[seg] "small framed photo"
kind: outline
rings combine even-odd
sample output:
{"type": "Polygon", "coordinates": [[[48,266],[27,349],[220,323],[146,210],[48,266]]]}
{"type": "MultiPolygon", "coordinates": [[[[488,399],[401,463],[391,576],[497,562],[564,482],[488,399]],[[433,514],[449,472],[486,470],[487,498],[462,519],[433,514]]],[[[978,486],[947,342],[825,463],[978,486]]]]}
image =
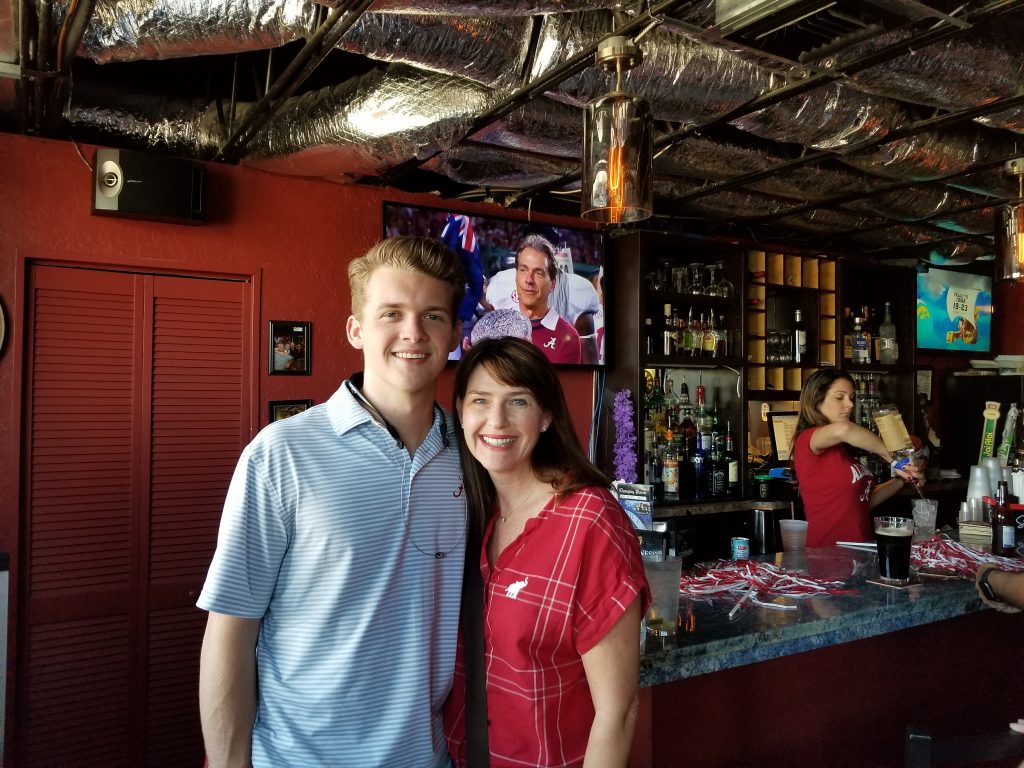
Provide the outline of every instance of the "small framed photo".
{"type": "Polygon", "coordinates": [[[309,375],[311,371],[311,326],[310,322],[294,321],[273,321],[269,322],[268,339],[269,343],[268,358],[268,372],[272,375],[309,375]]]}
{"type": "Polygon", "coordinates": [[[269,401],[269,422],[272,423],[304,411],[313,405],[312,399],[307,399],[303,400],[293,400],[269,401]]]}

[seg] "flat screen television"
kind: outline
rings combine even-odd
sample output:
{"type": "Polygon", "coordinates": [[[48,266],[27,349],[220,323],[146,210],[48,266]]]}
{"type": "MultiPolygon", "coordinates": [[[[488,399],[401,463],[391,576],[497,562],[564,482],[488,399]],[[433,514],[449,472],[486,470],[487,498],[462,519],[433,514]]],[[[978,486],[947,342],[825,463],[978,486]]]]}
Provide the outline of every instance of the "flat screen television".
{"type": "Polygon", "coordinates": [[[989,353],[991,349],[992,276],[934,268],[917,274],[917,345],[918,349],[982,353],[989,353]]]}
{"type": "Polygon", "coordinates": [[[555,365],[603,366],[605,362],[604,325],[604,276],[605,242],[602,232],[485,216],[470,215],[451,209],[438,209],[383,202],[383,228],[385,236],[414,235],[440,240],[461,256],[467,275],[467,294],[459,313],[463,326],[463,343],[449,357],[456,360],[474,341],[491,336],[520,336],[534,342],[555,365]],[[515,269],[517,250],[524,253],[519,270],[515,269]]]}

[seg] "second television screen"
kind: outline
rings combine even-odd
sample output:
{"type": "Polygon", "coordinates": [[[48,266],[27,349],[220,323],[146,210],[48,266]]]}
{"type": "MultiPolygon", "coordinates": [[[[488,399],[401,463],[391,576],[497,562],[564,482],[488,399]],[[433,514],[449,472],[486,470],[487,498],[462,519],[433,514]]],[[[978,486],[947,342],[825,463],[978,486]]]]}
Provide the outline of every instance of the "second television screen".
{"type": "Polygon", "coordinates": [[[467,275],[467,293],[459,312],[463,327],[462,344],[449,357],[456,360],[476,340],[493,336],[520,336],[532,341],[555,365],[604,365],[604,237],[600,232],[460,213],[454,210],[436,209],[385,202],[383,208],[384,236],[415,235],[439,240],[461,256],[467,275]]]}

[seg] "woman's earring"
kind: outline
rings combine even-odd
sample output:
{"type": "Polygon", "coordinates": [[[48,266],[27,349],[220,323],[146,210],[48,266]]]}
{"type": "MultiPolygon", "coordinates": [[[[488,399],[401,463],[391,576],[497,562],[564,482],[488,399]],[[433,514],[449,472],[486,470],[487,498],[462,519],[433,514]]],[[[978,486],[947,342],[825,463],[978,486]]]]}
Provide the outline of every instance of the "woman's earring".
{"type": "Polygon", "coordinates": [[[542,426],[540,431],[542,432],[542,433],[546,431],[548,427],[546,424],[542,426]]]}

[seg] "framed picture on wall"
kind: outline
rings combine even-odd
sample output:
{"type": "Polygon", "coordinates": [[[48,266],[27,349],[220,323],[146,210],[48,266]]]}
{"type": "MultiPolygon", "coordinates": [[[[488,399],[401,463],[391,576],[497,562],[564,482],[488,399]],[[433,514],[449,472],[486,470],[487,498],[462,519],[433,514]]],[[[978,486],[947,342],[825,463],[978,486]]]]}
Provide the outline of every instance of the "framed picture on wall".
{"type": "Polygon", "coordinates": [[[268,341],[268,373],[272,375],[309,375],[311,370],[311,323],[301,321],[273,321],[269,321],[268,341]]]}
{"type": "Polygon", "coordinates": [[[298,400],[291,400],[269,401],[269,422],[272,423],[304,411],[313,405],[312,399],[302,399],[298,400]]]}

